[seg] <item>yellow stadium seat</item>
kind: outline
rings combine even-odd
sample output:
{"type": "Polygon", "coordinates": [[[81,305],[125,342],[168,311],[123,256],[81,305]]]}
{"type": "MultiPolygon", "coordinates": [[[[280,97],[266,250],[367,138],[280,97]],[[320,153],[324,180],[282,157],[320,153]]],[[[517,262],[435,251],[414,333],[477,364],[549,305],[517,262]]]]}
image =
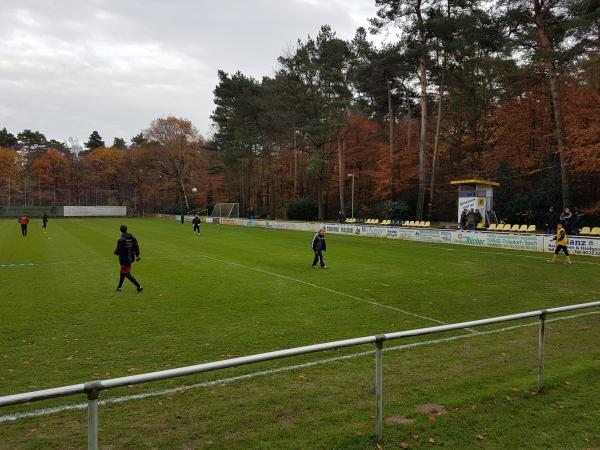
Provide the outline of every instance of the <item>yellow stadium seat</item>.
{"type": "Polygon", "coordinates": [[[426,221],[424,224],[424,227],[430,227],[431,225],[430,221],[426,221]]]}
{"type": "Polygon", "coordinates": [[[521,227],[517,224],[514,224],[510,230],[510,231],[514,232],[518,232],[520,228],[521,227]]]}
{"type": "Polygon", "coordinates": [[[366,224],[371,224],[372,223],[372,219],[367,219],[366,224]]]}
{"type": "Polygon", "coordinates": [[[580,235],[589,235],[591,231],[590,227],[583,227],[580,231],[580,235]]]}
{"type": "Polygon", "coordinates": [[[411,221],[413,220],[409,221],[408,227],[409,226],[413,226],[415,225],[415,221],[411,221]]]}
{"type": "Polygon", "coordinates": [[[415,226],[418,227],[422,227],[424,223],[423,221],[415,221],[415,226]]]}
{"type": "Polygon", "coordinates": [[[379,219],[373,219],[373,222],[371,223],[375,224],[379,224],[379,219]]]}
{"type": "Polygon", "coordinates": [[[477,224],[476,229],[483,229],[484,227],[482,222],[481,222],[477,224]]]}
{"type": "Polygon", "coordinates": [[[529,225],[528,229],[527,227],[527,232],[534,233],[536,232],[536,225],[532,224],[533,225],[529,225]]]}
{"type": "Polygon", "coordinates": [[[494,223],[492,223],[488,228],[489,231],[495,231],[496,229],[496,224],[494,223]]]}
{"type": "Polygon", "coordinates": [[[512,226],[511,224],[504,224],[502,230],[503,231],[510,231],[512,226]]]}
{"type": "Polygon", "coordinates": [[[590,232],[590,235],[593,236],[600,236],[600,227],[593,227],[590,232]]]}
{"type": "Polygon", "coordinates": [[[521,225],[518,231],[521,232],[527,232],[528,228],[529,227],[525,224],[521,225]]]}

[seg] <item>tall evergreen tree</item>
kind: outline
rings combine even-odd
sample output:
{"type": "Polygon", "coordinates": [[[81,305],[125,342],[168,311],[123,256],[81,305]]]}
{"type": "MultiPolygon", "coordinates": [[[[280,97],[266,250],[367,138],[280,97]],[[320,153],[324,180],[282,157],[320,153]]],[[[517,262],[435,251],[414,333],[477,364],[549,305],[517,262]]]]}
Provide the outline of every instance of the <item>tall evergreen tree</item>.
{"type": "Polygon", "coordinates": [[[9,148],[16,147],[18,140],[12,133],[8,132],[6,128],[4,127],[0,132],[0,147],[9,148]]]}
{"type": "Polygon", "coordinates": [[[88,140],[84,145],[89,150],[93,150],[97,148],[104,147],[105,147],[105,143],[102,139],[98,132],[94,130],[91,134],[88,140]]]}

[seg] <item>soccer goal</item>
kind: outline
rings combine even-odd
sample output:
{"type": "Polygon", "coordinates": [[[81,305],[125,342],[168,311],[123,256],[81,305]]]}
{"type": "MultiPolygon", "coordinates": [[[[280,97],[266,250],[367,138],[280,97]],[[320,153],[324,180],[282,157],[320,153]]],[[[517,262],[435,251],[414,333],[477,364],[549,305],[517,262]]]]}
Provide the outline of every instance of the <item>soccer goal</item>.
{"type": "Polygon", "coordinates": [[[212,211],[211,217],[230,218],[239,218],[239,203],[216,203],[212,211]]]}

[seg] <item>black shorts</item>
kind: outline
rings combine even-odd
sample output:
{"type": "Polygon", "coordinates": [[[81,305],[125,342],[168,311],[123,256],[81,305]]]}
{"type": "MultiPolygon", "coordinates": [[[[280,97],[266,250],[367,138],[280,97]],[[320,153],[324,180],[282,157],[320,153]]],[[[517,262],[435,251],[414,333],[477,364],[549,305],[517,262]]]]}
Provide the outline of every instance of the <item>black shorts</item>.
{"type": "Polygon", "coordinates": [[[563,251],[566,256],[569,256],[569,254],[567,246],[561,245],[557,245],[554,253],[557,255],[559,254],[561,250],[563,251]]]}

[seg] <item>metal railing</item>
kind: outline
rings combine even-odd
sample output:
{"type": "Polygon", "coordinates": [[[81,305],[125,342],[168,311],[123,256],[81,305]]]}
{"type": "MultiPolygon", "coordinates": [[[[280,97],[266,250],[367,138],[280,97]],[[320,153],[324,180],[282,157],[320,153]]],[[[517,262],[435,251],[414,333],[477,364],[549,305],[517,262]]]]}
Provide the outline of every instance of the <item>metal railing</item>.
{"type": "Polygon", "coordinates": [[[544,387],[544,353],[545,321],[546,315],[600,306],[600,301],[539,310],[478,320],[363,337],[318,344],[230,359],[173,369],[123,377],[89,382],[55,388],[0,397],[0,407],[78,394],[86,394],[88,401],[88,450],[98,450],[98,398],[101,390],[201,373],[283,358],[361,345],[375,344],[376,419],[375,436],[377,440],[382,440],[383,420],[383,345],[385,341],[432,334],[535,317],[539,317],[538,362],[538,390],[544,387]]]}

